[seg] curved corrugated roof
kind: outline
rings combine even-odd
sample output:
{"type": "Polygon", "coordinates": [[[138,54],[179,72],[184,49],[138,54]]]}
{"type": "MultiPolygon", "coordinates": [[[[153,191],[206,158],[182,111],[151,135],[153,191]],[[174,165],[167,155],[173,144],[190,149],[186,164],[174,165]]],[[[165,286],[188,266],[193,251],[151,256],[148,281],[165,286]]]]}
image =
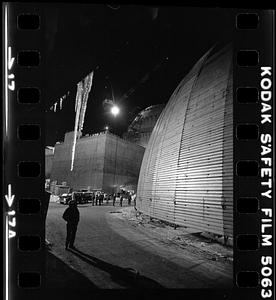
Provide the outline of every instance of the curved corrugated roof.
{"type": "Polygon", "coordinates": [[[137,209],[153,217],[165,220],[172,223],[184,226],[197,232],[206,231],[226,236],[233,236],[233,99],[232,88],[233,80],[232,61],[233,53],[230,47],[212,49],[204,55],[178,85],[160,116],[149,139],[140,171],[137,194],[137,209]]]}
{"type": "Polygon", "coordinates": [[[152,116],[159,115],[164,107],[166,105],[164,104],[159,104],[155,105],[152,105],[144,109],[137,114],[137,115],[131,123],[129,127],[129,129],[132,128],[134,128],[144,120],[152,116]]]}

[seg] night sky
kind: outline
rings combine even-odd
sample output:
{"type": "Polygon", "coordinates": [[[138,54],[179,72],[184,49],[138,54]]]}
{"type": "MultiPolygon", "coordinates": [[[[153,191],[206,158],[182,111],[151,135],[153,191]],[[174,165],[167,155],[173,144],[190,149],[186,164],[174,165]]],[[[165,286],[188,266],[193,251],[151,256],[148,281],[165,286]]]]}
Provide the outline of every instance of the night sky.
{"type": "Polygon", "coordinates": [[[77,83],[89,73],[94,70],[94,77],[92,86],[89,96],[84,125],[83,134],[92,133],[103,131],[105,124],[110,127],[111,132],[121,135],[138,112],[148,106],[167,102],[174,89],[195,63],[207,50],[217,42],[226,42],[231,41],[234,18],[234,13],[230,9],[208,8],[156,7],[105,5],[84,5],[56,4],[47,6],[45,10],[45,20],[46,30],[45,34],[46,44],[45,53],[46,77],[44,97],[46,104],[46,145],[53,145],[58,141],[63,140],[65,132],[73,130],[75,117],[74,109],[77,83]],[[103,104],[104,99],[112,99],[112,90],[116,102],[122,111],[115,119],[103,104]],[[48,109],[62,96],[69,91],[69,96],[63,103],[63,110],[54,112],[48,109]],[[134,91],[128,98],[123,99],[123,95],[133,87],[134,91]],[[142,77],[145,81],[141,82],[142,77]]]}

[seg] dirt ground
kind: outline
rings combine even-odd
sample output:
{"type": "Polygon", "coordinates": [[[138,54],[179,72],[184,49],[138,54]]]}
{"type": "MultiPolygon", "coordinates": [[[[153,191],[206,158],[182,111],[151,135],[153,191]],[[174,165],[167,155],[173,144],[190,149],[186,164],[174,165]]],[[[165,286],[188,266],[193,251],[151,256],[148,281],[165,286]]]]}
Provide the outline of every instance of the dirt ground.
{"type": "Polygon", "coordinates": [[[232,248],[224,246],[195,234],[185,231],[180,226],[176,229],[157,220],[151,220],[146,216],[137,214],[133,206],[127,206],[125,202],[122,207],[109,205],[93,206],[89,203],[78,206],[80,217],[75,244],[76,250],[65,251],[66,224],[62,217],[63,213],[67,206],[52,202],[49,206],[46,222],[46,237],[50,244],[47,259],[47,287],[50,293],[49,298],[58,293],[62,295],[67,286],[70,297],[73,292],[77,295],[80,287],[82,291],[100,289],[116,290],[121,289],[174,289],[213,288],[228,289],[232,287],[233,277],[232,248]]]}
{"type": "Polygon", "coordinates": [[[112,215],[118,218],[121,218],[129,221],[130,225],[144,231],[144,233],[156,237],[164,243],[173,247],[177,247],[184,248],[191,251],[196,254],[201,255],[210,260],[223,262],[232,264],[233,260],[233,248],[229,246],[222,245],[222,244],[210,238],[207,238],[198,233],[192,233],[188,231],[181,227],[175,228],[159,220],[155,219],[151,219],[147,216],[135,210],[134,207],[123,207],[118,211],[114,212],[112,215]]]}

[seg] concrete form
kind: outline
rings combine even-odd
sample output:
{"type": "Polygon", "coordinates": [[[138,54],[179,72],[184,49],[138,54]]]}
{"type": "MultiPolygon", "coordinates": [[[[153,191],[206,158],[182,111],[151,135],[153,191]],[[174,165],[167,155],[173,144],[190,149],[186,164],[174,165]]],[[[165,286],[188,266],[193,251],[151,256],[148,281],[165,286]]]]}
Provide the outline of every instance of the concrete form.
{"type": "Polygon", "coordinates": [[[54,155],[54,147],[47,146],[45,149],[45,179],[49,179],[50,177],[51,172],[52,168],[53,159],[54,155]]]}
{"type": "Polygon", "coordinates": [[[72,156],[73,132],[70,132],[65,135],[65,139],[63,143],[57,143],[55,146],[55,152],[53,162],[53,166],[51,174],[51,181],[57,181],[58,185],[64,182],[75,190],[79,189],[102,190],[108,193],[112,193],[117,191],[122,187],[131,187],[136,191],[140,167],[144,152],[144,148],[140,146],[124,140],[119,137],[108,132],[104,132],[82,137],[77,140],[75,158],[73,171],[70,171],[71,160],[72,156]]]}

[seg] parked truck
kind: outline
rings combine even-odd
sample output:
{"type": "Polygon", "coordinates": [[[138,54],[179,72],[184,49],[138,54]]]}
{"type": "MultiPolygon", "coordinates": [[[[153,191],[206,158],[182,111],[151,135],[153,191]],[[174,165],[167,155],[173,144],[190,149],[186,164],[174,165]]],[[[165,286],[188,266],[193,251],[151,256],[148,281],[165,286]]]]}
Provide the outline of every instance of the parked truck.
{"type": "Polygon", "coordinates": [[[71,193],[62,194],[60,197],[60,203],[63,204],[68,204],[70,200],[74,200],[78,203],[76,204],[85,204],[92,200],[92,193],[87,191],[75,191],[71,193]]]}

